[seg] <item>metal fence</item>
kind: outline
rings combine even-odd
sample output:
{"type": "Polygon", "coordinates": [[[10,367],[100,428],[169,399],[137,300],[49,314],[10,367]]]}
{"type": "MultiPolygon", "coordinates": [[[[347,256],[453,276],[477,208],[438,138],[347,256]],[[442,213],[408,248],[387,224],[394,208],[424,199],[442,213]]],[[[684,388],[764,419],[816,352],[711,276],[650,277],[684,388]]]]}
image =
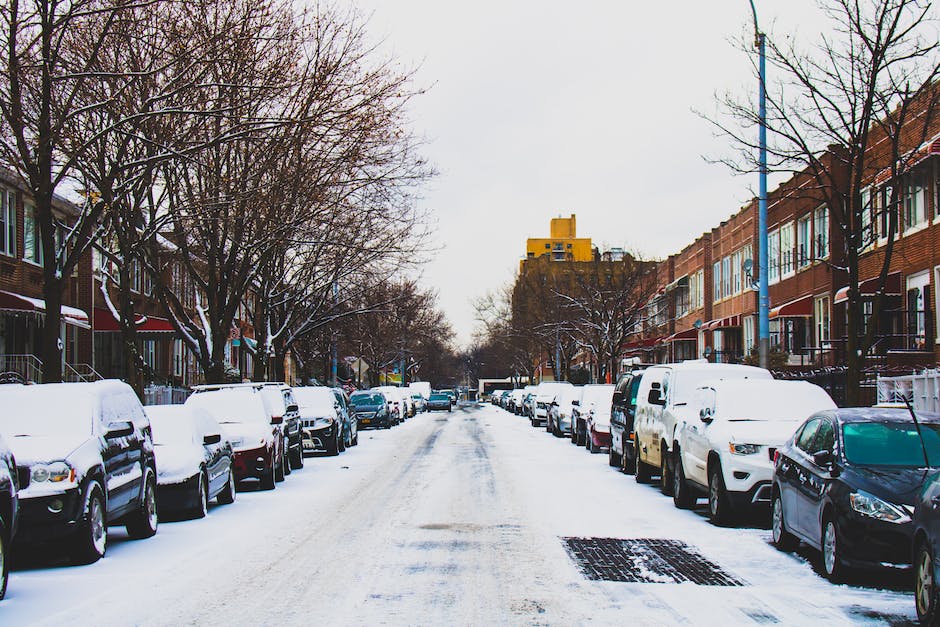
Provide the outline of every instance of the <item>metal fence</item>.
{"type": "Polygon", "coordinates": [[[899,376],[879,377],[877,381],[877,404],[882,405],[904,405],[906,401],[911,403],[914,408],[919,411],[940,412],[940,371],[932,368],[919,373],[899,376]]]}
{"type": "Polygon", "coordinates": [[[160,386],[152,385],[144,388],[144,405],[156,405],[179,404],[184,403],[189,394],[189,390],[185,388],[174,387],[170,386],[160,386]]]}

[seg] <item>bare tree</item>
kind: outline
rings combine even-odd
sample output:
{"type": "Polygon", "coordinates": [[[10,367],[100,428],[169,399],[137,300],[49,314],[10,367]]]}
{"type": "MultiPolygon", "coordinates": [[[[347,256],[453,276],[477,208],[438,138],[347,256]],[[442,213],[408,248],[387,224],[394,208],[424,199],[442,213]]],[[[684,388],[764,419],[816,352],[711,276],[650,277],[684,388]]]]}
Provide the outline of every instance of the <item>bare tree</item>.
{"type": "MultiPolygon", "coordinates": [[[[934,127],[937,106],[938,48],[936,33],[929,28],[934,18],[929,0],[878,0],[864,4],[849,0],[822,0],[820,5],[831,23],[833,36],[823,36],[804,50],[793,39],[768,37],[768,60],[772,74],[781,78],[767,85],[769,171],[795,174],[809,178],[799,193],[826,204],[840,236],[841,250],[834,250],[831,261],[834,269],[845,272],[848,285],[846,359],[848,373],[847,402],[857,403],[862,366],[874,343],[898,224],[898,210],[901,200],[901,176],[910,165],[914,150],[923,142],[934,127]],[[879,285],[870,318],[868,325],[859,288],[859,260],[875,236],[883,239],[879,285]],[[889,193],[880,207],[864,201],[866,188],[883,171],[889,193]],[[879,232],[874,225],[884,223],[879,232]]],[[[760,123],[754,100],[727,97],[722,104],[738,126],[716,122],[741,151],[740,157],[722,160],[738,172],[756,172],[757,141],[748,134],[760,123]]]]}

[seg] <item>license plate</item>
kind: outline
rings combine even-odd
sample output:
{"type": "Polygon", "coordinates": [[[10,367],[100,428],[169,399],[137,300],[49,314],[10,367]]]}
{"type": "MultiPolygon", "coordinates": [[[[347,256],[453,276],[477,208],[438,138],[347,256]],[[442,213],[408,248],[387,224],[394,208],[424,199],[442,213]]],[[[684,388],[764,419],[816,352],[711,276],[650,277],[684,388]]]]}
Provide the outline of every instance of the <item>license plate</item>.
{"type": "Polygon", "coordinates": [[[363,424],[371,424],[371,419],[362,419],[359,421],[363,424]]]}

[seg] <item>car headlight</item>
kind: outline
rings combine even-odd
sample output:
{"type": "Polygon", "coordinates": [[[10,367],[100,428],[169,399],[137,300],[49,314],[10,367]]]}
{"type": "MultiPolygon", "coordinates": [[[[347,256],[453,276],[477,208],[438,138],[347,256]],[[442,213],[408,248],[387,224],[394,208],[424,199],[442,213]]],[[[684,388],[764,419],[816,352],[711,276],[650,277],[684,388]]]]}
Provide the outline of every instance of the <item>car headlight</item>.
{"type": "Polygon", "coordinates": [[[736,455],[752,455],[758,453],[761,449],[761,445],[755,444],[748,444],[746,443],[742,444],[731,442],[729,442],[729,452],[736,455]]]}
{"type": "Polygon", "coordinates": [[[49,482],[51,483],[74,482],[75,478],[75,471],[70,465],[63,461],[59,461],[48,464],[40,464],[32,467],[31,472],[31,483],[38,483],[49,482]]]}
{"type": "Polygon", "coordinates": [[[318,429],[331,427],[333,425],[334,419],[330,417],[320,417],[314,419],[314,428],[318,429]]]}
{"type": "Polygon", "coordinates": [[[861,492],[854,492],[849,496],[850,503],[854,511],[862,515],[870,517],[879,520],[899,524],[909,522],[911,519],[902,509],[872,495],[861,492]]]}

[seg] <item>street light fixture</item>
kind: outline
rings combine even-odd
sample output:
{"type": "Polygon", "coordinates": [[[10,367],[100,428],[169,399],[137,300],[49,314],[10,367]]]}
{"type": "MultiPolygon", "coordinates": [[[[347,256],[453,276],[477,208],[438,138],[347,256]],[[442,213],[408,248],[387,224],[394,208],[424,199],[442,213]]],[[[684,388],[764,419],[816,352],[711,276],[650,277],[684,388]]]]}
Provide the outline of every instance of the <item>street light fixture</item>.
{"type": "Polygon", "coordinates": [[[755,45],[759,52],[759,151],[759,256],[758,279],[759,288],[758,307],[759,320],[758,331],[759,365],[763,368],[769,368],[769,311],[768,266],[767,168],[766,111],[766,75],[765,52],[765,35],[759,30],[756,8],[753,0],[749,0],[753,17],[755,37],[755,45]]]}

